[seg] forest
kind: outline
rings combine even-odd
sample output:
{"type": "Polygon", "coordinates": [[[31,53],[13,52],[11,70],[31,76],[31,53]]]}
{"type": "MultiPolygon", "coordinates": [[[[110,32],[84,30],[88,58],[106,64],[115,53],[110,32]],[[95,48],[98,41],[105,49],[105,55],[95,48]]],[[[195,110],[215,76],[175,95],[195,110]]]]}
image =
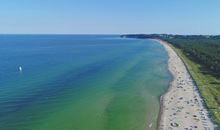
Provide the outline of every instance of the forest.
{"type": "Polygon", "coordinates": [[[206,74],[210,74],[216,77],[220,77],[220,38],[216,36],[184,36],[186,37],[180,36],[176,36],[172,38],[164,38],[162,39],[170,43],[176,47],[177,48],[182,49],[186,56],[190,59],[191,59],[201,65],[201,72],[205,73],[206,74]]]}

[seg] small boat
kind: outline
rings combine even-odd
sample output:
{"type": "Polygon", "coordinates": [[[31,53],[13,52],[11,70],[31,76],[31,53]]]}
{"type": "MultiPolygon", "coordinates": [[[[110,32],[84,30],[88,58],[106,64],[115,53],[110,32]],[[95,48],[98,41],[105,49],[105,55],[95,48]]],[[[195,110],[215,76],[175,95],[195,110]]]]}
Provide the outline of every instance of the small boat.
{"type": "Polygon", "coordinates": [[[19,66],[19,71],[22,72],[22,68],[23,67],[19,66]]]}

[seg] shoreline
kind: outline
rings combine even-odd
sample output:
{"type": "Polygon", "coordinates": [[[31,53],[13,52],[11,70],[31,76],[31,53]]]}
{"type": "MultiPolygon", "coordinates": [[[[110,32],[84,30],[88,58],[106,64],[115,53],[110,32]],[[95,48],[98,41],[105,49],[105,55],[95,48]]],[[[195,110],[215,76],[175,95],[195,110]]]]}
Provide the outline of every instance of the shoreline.
{"type": "Polygon", "coordinates": [[[173,77],[172,81],[169,83],[169,87],[165,93],[161,95],[160,100],[160,110],[158,120],[158,127],[157,125],[158,130],[167,130],[172,129],[170,130],[189,129],[195,129],[201,130],[199,129],[212,130],[216,129],[209,115],[209,113],[205,107],[204,104],[202,97],[201,97],[197,87],[194,82],[185,65],[181,59],[176,53],[170,46],[167,42],[157,39],[153,39],[156,41],[160,43],[164,47],[167,52],[169,57],[168,62],[168,69],[172,75],[173,77]]]}

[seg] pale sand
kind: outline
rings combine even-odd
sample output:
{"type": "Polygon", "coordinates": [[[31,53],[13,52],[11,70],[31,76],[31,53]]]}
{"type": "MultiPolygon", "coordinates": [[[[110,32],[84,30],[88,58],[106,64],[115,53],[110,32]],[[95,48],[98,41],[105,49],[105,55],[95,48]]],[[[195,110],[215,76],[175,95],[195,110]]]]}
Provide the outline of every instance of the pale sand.
{"type": "Polygon", "coordinates": [[[213,130],[216,128],[211,120],[208,112],[204,105],[203,101],[200,95],[196,85],[194,83],[183,62],[182,61],[175,52],[166,42],[160,40],[156,40],[158,41],[163,45],[168,53],[169,56],[168,67],[173,76],[173,80],[170,84],[169,90],[161,97],[161,109],[159,122],[158,127],[159,130],[213,130]]]}

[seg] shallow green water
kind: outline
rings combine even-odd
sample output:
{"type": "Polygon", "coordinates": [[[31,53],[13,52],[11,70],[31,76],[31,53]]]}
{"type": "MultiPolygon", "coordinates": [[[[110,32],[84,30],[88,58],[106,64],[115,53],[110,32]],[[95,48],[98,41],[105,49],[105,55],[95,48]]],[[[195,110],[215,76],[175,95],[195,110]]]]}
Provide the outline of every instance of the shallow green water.
{"type": "Polygon", "coordinates": [[[117,36],[55,35],[2,35],[0,38],[0,58],[1,62],[0,67],[0,129],[9,130],[67,130],[143,130],[147,129],[150,130],[149,125],[152,124],[152,129],[156,129],[156,124],[159,111],[159,97],[167,88],[171,77],[167,69],[167,55],[163,47],[158,43],[152,40],[122,39],[117,36]],[[18,66],[22,66],[23,71],[19,73],[18,66]]]}

